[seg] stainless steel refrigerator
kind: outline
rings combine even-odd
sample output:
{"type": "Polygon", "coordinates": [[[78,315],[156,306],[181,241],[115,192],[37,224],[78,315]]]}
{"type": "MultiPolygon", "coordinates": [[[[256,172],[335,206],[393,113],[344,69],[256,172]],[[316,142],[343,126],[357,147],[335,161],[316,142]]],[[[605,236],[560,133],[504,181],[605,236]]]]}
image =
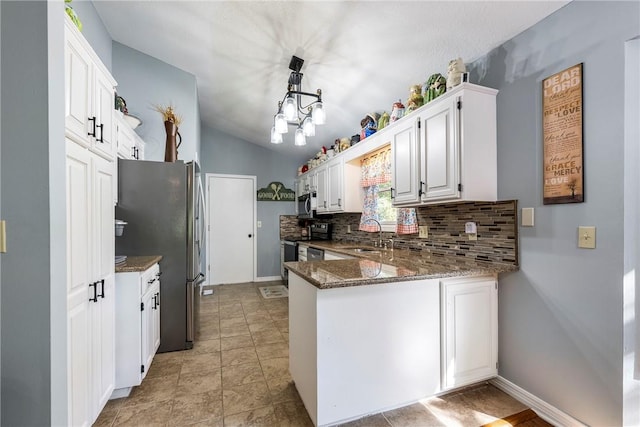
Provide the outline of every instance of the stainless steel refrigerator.
{"type": "Polygon", "coordinates": [[[118,201],[115,217],[128,223],[122,236],[116,237],[116,254],[129,256],[160,255],[161,284],[160,353],[192,348],[198,326],[200,285],[204,278],[200,257],[201,249],[204,249],[204,201],[198,163],[192,162],[186,163],[179,161],[174,163],[118,159],[118,201]]]}

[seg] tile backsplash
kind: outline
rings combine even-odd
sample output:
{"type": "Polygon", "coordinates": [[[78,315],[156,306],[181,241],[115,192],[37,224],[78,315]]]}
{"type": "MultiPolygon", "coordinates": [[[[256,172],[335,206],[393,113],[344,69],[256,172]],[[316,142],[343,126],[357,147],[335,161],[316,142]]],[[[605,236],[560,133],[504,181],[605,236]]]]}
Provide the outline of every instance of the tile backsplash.
{"type": "MultiPolygon", "coordinates": [[[[425,252],[431,255],[461,256],[476,260],[518,265],[517,200],[493,202],[466,202],[431,205],[416,208],[418,224],[428,226],[428,239],[418,238],[418,234],[402,235],[383,231],[383,239],[393,238],[395,248],[408,249],[420,253],[425,252]],[[477,241],[470,241],[465,233],[465,222],[475,222],[477,226],[477,241]]],[[[319,217],[315,220],[333,223],[333,240],[359,244],[371,245],[378,238],[377,233],[363,232],[358,230],[361,214],[357,213],[345,213],[319,217]],[[352,233],[347,233],[349,225],[352,233]]],[[[301,234],[301,229],[295,216],[280,216],[281,238],[301,234]]]]}

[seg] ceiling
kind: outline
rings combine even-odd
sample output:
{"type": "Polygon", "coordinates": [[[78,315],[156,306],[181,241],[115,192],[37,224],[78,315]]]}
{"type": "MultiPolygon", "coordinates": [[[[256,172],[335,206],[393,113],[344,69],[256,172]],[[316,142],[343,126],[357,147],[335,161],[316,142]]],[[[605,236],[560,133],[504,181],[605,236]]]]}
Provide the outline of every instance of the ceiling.
{"type": "Polygon", "coordinates": [[[325,146],[330,147],[335,139],[359,133],[361,119],[371,112],[390,111],[392,104],[399,99],[406,103],[411,85],[425,82],[432,73],[445,74],[449,60],[459,57],[470,63],[565,5],[567,1],[241,1],[107,1],[94,0],[94,4],[113,40],[152,56],[195,75],[197,80],[201,118],[205,125],[304,161],[325,146]],[[284,135],[284,144],[270,144],[269,138],[277,103],[286,93],[289,61],[294,54],[304,60],[302,90],[312,92],[321,87],[327,115],[327,124],[316,129],[316,136],[307,138],[307,147],[293,147],[293,131],[284,135]]]}

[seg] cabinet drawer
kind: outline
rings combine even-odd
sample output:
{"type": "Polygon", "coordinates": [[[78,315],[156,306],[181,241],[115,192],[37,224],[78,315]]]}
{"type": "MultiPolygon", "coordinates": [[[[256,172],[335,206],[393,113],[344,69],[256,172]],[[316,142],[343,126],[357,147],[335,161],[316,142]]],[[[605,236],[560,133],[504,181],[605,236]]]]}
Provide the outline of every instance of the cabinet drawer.
{"type": "Polygon", "coordinates": [[[140,281],[140,294],[143,295],[149,287],[155,283],[159,278],[159,265],[155,263],[155,265],[147,270],[141,274],[140,281]]]}

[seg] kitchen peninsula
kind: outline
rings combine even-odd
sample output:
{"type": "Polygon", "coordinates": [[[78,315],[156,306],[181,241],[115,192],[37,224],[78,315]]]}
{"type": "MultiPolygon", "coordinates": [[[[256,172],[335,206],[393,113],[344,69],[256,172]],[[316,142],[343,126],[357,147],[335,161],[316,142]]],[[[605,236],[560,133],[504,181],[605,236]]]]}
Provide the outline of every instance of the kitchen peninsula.
{"type": "Polygon", "coordinates": [[[310,244],[350,259],[310,262],[291,262],[284,264],[289,270],[290,371],[302,399],[315,425],[330,425],[409,404],[444,391],[493,377],[497,374],[497,274],[517,270],[517,266],[477,261],[465,261],[463,257],[421,256],[410,250],[381,250],[334,242],[310,244]]]}

